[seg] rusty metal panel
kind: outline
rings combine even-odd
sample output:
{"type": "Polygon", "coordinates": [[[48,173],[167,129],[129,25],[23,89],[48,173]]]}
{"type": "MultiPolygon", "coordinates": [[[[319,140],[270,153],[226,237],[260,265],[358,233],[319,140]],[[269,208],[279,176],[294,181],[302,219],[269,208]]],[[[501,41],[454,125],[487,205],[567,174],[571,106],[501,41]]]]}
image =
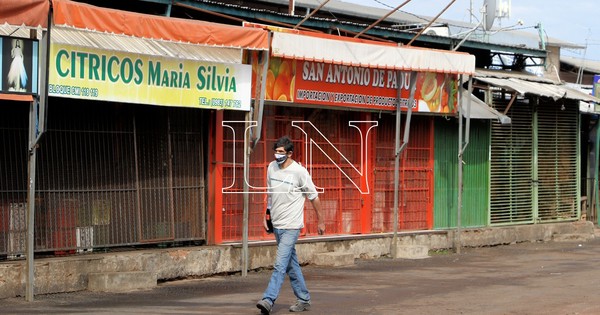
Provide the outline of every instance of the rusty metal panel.
{"type": "Polygon", "coordinates": [[[163,118],[167,113],[162,107],[153,107],[142,111],[136,115],[135,124],[136,162],[137,166],[138,198],[139,203],[138,222],[141,228],[140,241],[145,242],[172,240],[174,236],[173,226],[174,222],[173,218],[171,189],[169,180],[172,169],[170,146],[170,138],[168,132],[168,120],[163,118]]]}
{"type": "Polygon", "coordinates": [[[580,116],[578,102],[561,103],[553,102],[542,102],[538,107],[537,113],[538,117],[538,177],[539,181],[538,194],[538,215],[540,221],[545,222],[572,220],[579,218],[580,205],[579,200],[578,172],[579,134],[579,121],[580,116]]]}
{"type": "Polygon", "coordinates": [[[204,239],[206,234],[205,228],[206,214],[206,183],[205,179],[207,148],[204,141],[207,131],[202,127],[206,125],[197,123],[203,117],[186,111],[172,111],[170,115],[170,132],[172,152],[172,182],[175,228],[175,240],[193,240],[204,239]]]}
{"type": "Polygon", "coordinates": [[[79,244],[81,248],[118,246],[122,244],[134,244],[137,240],[135,233],[137,225],[135,218],[135,162],[133,142],[133,111],[126,108],[117,109],[109,105],[102,106],[92,102],[83,107],[77,101],[56,99],[48,117],[48,132],[38,152],[38,176],[36,192],[44,204],[43,220],[36,222],[42,229],[43,246],[35,249],[42,251],[54,251],[58,253],[73,253],[79,244]]]}

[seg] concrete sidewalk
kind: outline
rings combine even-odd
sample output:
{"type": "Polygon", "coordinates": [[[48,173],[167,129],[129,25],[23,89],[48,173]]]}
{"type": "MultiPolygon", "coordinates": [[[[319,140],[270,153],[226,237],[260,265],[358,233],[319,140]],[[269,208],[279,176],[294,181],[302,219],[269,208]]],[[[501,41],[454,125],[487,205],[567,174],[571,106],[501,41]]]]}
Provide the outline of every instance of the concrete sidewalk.
{"type": "MultiPolygon", "coordinates": [[[[305,266],[303,270],[312,296],[312,310],[306,314],[551,314],[600,314],[597,291],[600,284],[600,237],[589,241],[531,242],[502,246],[478,248],[465,248],[460,255],[447,251],[433,252],[430,258],[415,260],[382,258],[369,260],[357,260],[356,265],[345,267],[325,267],[305,266]]],[[[22,298],[0,299],[2,314],[260,314],[255,305],[269,281],[270,269],[250,273],[244,279],[238,274],[215,276],[209,278],[184,280],[161,283],[156,289],[124,293],[95,293],[87,291],[36,296],[36,301],[29,303],[22,298]]],[[[286,279],[280,297],[275,305],[273,314],[288,314],[288,306],[294,303],[293,294],[286,279]]]]}
{"type": "MultiPolygon", "coordinates": [[[[240,243],[220,246],[206,246],[141,250],[126,252],[100,253],[43,259],[36,259],[35,264],[35,295],[89,290],[114,292],[140,288],[154,287],[157,281],[211,276],[215,274],[232,273],[241,271],[241,248],[240,243]]],[[[334,259],[336,263],[329,266],[346,265],[359,258],[374,259],[385,257],[402,257],[391,252],[391,234],[380,234],[376,235],[357,235],[322,237],[315,239],[302,239],[296,247],[301,264],[313,264],[334,259]],[[338,264],[342,257],[345,259],[343,264],[338,264]],[[327,256],[319,260],[319,255],[327,256]],[[337,255],[333,259],[331,254],[337,255]]],[[[594,225],[590,222],[568,222],[562,223],[529,225],[473,229],[465,229],[461,234],[461,241],[464,247],[492,246],[525,242],[550,241],[554,240],[573,241],[586,240],[594,237],[594,225]]],[[[453,247],[456,239],[453,231],[413,231],[399,233],[398,245],[409,247],[401,249],[406,253],[426,255],[428,250],[445,250],[453,247]]],[[[0,299],[24,295],[26,274],[25,261],[0,262],[0,299]]],[[[274,242],[251,243],[250,249],[249,269],[254,270],[272,266],[275,251],[274,242]]]]}

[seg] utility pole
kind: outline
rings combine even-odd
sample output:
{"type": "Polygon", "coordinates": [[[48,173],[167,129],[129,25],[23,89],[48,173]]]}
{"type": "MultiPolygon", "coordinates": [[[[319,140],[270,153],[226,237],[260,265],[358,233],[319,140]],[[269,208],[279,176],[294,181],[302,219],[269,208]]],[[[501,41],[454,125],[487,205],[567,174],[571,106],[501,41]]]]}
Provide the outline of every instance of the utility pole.
{"type": "Polygon", "coordinates": [[[470,24],[473,24],[473,0],[470,0],[469,15],[469,20],[470,24]]]}

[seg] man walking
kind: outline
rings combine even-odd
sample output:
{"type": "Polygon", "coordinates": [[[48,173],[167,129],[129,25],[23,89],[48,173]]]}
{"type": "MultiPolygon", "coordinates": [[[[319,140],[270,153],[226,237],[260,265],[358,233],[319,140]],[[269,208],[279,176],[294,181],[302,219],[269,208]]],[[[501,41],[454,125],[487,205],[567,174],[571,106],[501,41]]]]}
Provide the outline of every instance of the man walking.
{"type": "MultiPolygon", "coordinates": [[[[300,312],[310,309],[310,295],[305,283],[296,253],[295,246],[301,230],[304,226],[304,207],[305,197],[310,200],[316,212],[318,223],[318,234],[324,234],[325,226],[321,212],[321,206],[315,186],[307,170],[291,158],[294,147],[292,142],[289,138],[284,136],[276,141],[273,147],[275,160],[269,164],[267,172],[268,201],[267,208],[270,212],[275,237],[277,244],[277,253],[273,271],[270,281],[262,299],[255,305],[260,309],[262,314],[269,314],[278,296],[286,274],[289,276],[293,291],[297,299],[296,303],[289,308],[289,312],[300,312]]],[[[266,219],[264,228],[267,228],[266,219]]]]}

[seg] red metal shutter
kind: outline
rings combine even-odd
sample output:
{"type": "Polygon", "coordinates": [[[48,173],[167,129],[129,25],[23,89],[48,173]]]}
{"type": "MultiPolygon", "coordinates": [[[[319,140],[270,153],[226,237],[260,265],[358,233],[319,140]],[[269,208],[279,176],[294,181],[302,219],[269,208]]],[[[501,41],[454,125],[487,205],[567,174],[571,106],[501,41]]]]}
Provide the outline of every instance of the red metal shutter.
{"type": "MultiPolygon", "coordinates": [[[[400,176],[399,219],[399,229],[406,230],[428,229],[432,228],[433,164],[433,130],[431,117],[422,116],[412,116],[409,144],[401,158],[400,176]]],[[[387,115],[379,120],[380,124],[377,129],[374,201],[373,210],[373,232],[388,232],[393,230],[394,174],[395,116],[387,115]]],[[[401,127],[404,131],[404,119],[401,127]]]]}

